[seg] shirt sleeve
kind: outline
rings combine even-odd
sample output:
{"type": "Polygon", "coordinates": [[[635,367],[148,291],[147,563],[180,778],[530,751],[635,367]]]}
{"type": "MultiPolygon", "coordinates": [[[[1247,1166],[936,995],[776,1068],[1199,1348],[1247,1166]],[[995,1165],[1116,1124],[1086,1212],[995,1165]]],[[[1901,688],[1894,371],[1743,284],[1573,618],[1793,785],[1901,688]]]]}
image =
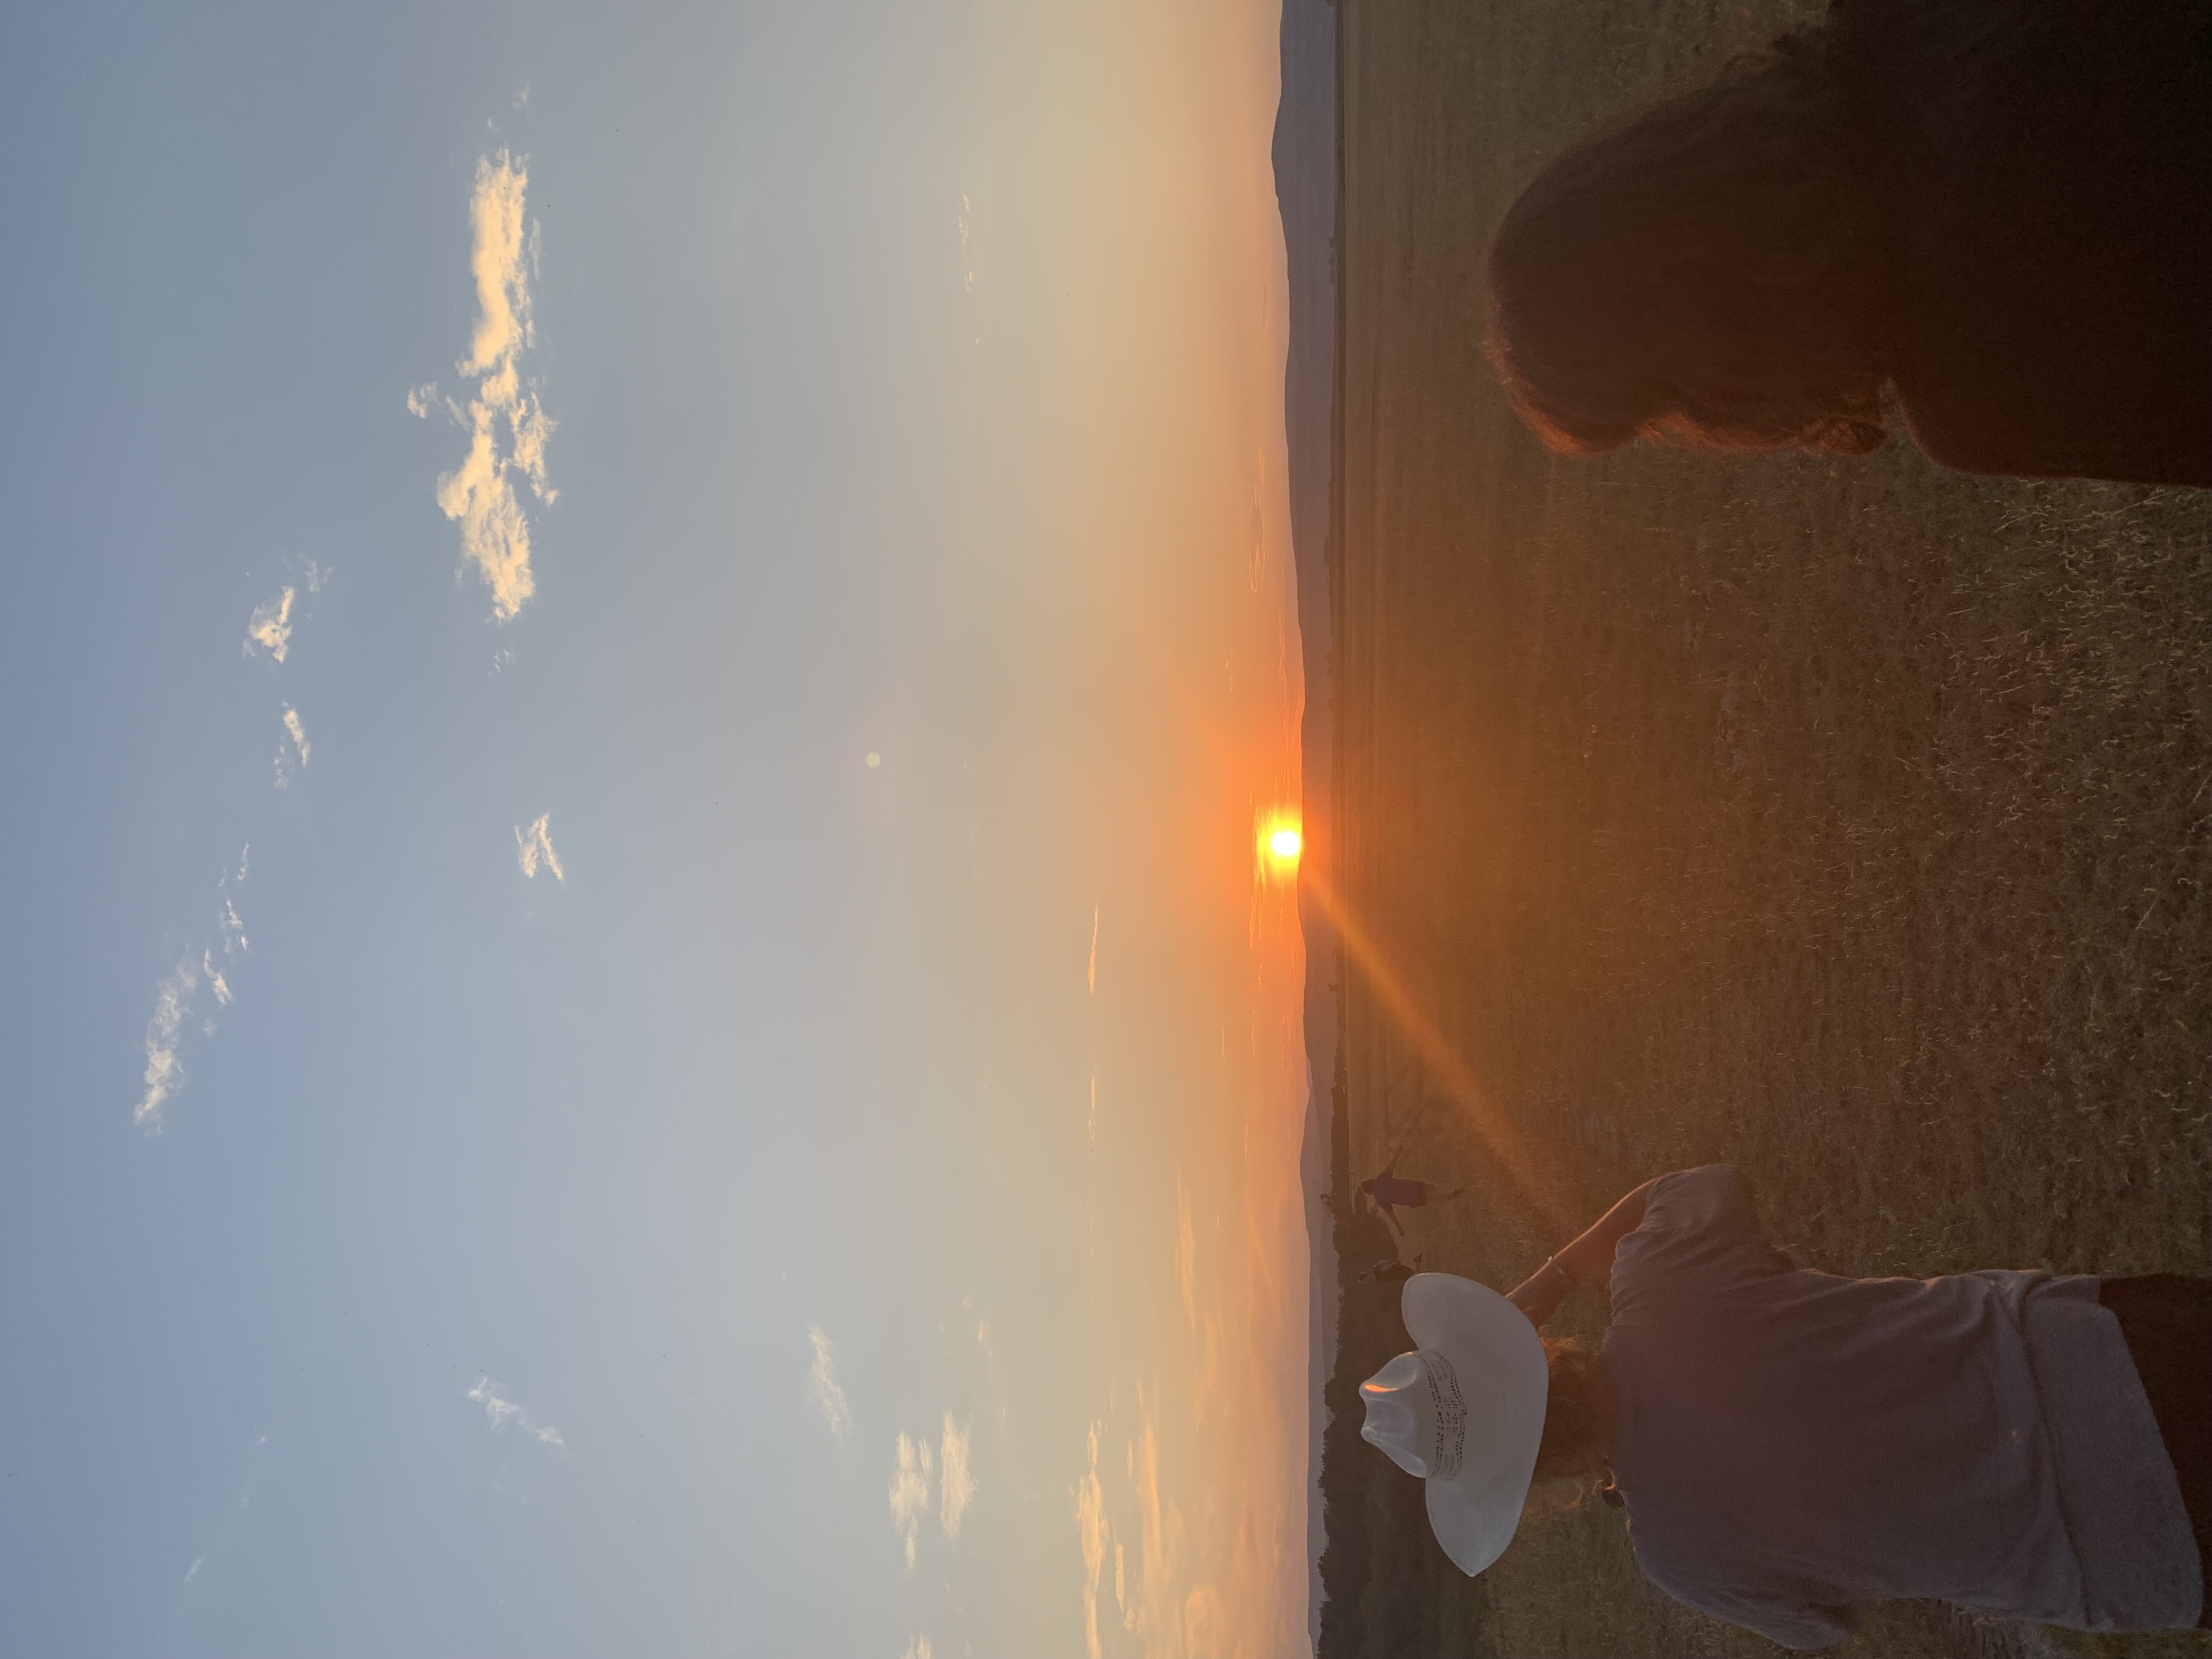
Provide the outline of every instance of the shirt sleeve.
{"type": "Polygon", "coordinates": [[[1844,1605],[1822,1603],[1775,1588],[1754,1588],[1743,1583],[1680,1577],[1644,1559],[1639,1550],[1639,1563],[1654,1583],[1673,1598],[1698,1611],[1751,1631],[1790,1650],[1810,1651],[1831,1647],[1847,1638],[1856,1625],[1856,1610],[1844,1605]]]}
{"type": "Polygon", "coordinates": [[[1851,1634],[1853,1626],[1850,1608],[1796,1601],[1781,1595],[1741,1594],[1719,1598],[1721,1605],[1707,1609],[1790,1650],[1807,1651],[1826,1649],[1843,1642],[1851,1634]]]}
{"type": "Polygon", "coordinates": [[[1735,1166],[1714,1164],[1662,1176],[1650,1190],[1642,1224],[1620,1240],[1610,1278],[1614,1317],[1681,1290],[1711,1291],[1743,1279],[1789,1270],[1789,1260],[1769,1243],[1759,1225],[1744,1177],[1735,1166]]]}

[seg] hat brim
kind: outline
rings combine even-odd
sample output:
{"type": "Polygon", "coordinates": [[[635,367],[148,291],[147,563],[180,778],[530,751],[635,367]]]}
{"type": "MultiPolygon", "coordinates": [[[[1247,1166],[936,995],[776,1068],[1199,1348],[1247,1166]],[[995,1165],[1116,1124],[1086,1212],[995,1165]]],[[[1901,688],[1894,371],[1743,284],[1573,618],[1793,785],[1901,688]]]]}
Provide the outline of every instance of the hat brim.
{"type": "Polygon", "coordinates": [[[1548,1364],[1535,1328],[1521,1310],[1491,1288],[1456,1275],[1424,1273],[1407,1279],[1401,1300],[1402,1316],[1417,1346],[1439,1350],[1453,1366],[1468,1396],[1470,1431],[1460,1471],[1449,1478],[1431,1476],[1424,1484],[1432,1529],[1449,1558],[1470,1577],[1483,1571],[1503,1554],[1517,1527],[1528,1491],[1540,1442],[1548,1392],[1548,1364]]]}

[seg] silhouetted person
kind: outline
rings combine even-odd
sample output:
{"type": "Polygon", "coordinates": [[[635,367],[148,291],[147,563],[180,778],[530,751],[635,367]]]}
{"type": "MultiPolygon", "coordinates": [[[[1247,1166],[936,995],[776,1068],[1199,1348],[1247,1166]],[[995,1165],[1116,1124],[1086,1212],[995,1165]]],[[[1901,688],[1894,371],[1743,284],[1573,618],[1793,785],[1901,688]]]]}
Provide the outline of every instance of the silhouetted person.
{"type": "Polygon", "coordinates": [[[1589,455],[1642,439],[1723,453],[1802,449],[1863,455],[1885,441],[1884,390],[1893,390],[1914,441],[1937,462],[1965,471],[2212,485],[2212,0],[1837,0],[1826,21],[1731,66],[1717,84],[1676,99],[1560,156],[1532,183],[1498,228],[1489,257],[1489,351],[1520,416],[1556,452],[1589,455]]]}
{"type": "Polygon", "coordinates": [[[1359,1191],[1372,1200],[1393,1227],[1398,1224],[1395,1212],[1395,1207],[1414,1208],[1425,1206],[1430,1201],[1444,1202],[1458,1197],[1465,1188],[1458,1187],[1446,1191],[1428,1182],[1398,1176],[1395,1172],[1395,1163],[1380,1176],[1360,1182],[1359,1191]]]}
{"type": "Polygon", "coordinates": [[[1358,1275],[1358,1280],[1388,1285],[1400,1285],[1423,1269],[1424,1256],[1417,1254],[1411,1263],[1397,1259],[1381,1259],[1358,1275]]]}

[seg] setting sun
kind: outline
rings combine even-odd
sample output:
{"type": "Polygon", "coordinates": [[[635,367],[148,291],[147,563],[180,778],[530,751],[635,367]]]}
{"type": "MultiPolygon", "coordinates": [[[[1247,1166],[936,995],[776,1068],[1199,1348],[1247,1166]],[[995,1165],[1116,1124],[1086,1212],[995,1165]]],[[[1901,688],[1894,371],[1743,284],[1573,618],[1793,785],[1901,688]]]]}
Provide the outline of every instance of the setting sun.
{"type": "Polygon", "coordinates": [[[1275,830],[1267,837],[1268,850],[1277,860],[1287,862],[1297,860],[1302,849],[1302,836],[1298,830],[1290,828],[1281,828],[1275,830]]]}

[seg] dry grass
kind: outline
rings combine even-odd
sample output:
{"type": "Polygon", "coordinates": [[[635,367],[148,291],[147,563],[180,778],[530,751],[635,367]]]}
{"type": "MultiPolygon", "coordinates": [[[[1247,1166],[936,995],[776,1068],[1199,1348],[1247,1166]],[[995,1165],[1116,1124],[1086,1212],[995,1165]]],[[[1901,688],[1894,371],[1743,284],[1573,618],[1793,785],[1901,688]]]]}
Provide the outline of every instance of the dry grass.
{"type": "MultiPolygon", "coordinates": [[[[1413,1224],[1431,1262],[1508,1283],[1580,1220],[1653,1171],[1722,1158],[1751,1171],[1774,1233],[1804,1261],[1847,1273],[1926,1273],[1991,1264],[2106,1271],[2212,1270],[2212,497],[2106,486],[1976,481],[1940,472],[1903,447],[1867,462],[1718,464],[1650,453],[1553,463],[1513,427],[1475,349],[1480,249],[1520,180],[1562,139],[1789,20],[1777,7],[1344,3],[1345,325],[1335,694],[1342,764],[1338,884],[1499,1114],[1415,1114],[1437,1073],[1358,973],[1346,982],[1346,1030],[1353,1159],[1368,1174],[1405,1139],[1401,1170],[1475,1185],[1475,1195],[1413,1224]],[[1529,1149],[1517,1200],[1497,1148],[1516,1137],[1529,1149]]],[[[1492,1576],[1465,1650],[1514,1656],[1772,1651],[1667,1602],[1642,1584],[1613,1513],[1597,1510],[1533,1528],[1492,1576]]],[[[1909,1607],[1881,1611],[1848,1650],[1871,1656],[1997,1652],[2044,1638],[1909,1607]]],[[[2085,1647],[2087,1651],[2205,1652],[2188,1638],[2085,1647]]]]}

